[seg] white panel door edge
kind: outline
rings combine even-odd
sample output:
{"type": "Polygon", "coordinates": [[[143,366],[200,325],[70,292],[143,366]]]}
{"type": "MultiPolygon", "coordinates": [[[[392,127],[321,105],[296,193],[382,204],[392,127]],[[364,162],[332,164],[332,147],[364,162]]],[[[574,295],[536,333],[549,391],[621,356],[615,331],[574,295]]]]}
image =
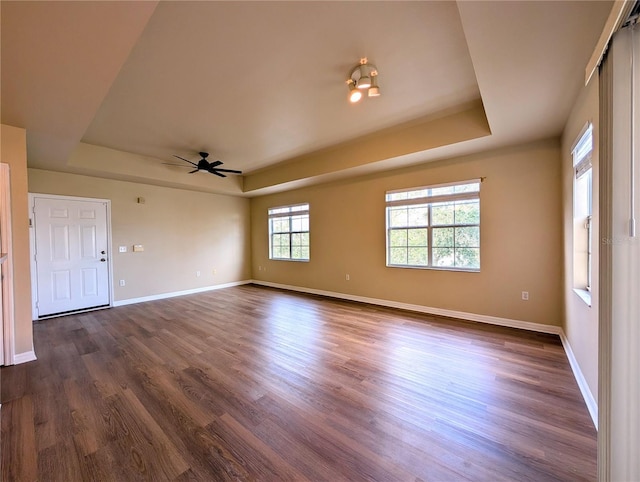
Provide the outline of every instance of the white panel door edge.
{"type": "Polygon", "coordinates": [[[11,255],[12,251],[11,218],[10,177],[10,168],[8,164],[4,163],[0,163],[0,231],[2,234],[0,241],[0,251],[6,254],[2,269],[3,280],[0,284],[3,300],[1,304],[0,310],[2,310],[2,323],[0,323],[2,356],[0,358],[0,365],[10,365],[14,363],[15,351],[15,327],[13,299],[13,265],[11,255]]]}

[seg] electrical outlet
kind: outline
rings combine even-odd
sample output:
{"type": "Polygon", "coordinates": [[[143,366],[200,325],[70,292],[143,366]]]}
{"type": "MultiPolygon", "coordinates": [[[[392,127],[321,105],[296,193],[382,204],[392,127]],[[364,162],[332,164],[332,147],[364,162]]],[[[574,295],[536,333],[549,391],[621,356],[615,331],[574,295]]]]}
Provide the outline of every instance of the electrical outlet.
{"type": "Polygon", "coordinates": [[[529,292],[527,291],[522,291],[522,300],[528,301],[529,299],[529,292]]]}
{"type": "Polygon", "coordinates": [[[215,275],[217,274],[217,269],[214,268],[212,271],[212,274],[215,275]]]}
{"type": "Polygon", "coordinates": [[[349,281],[350,280],[350,276],[351,275],[347,274],[345,276],[346,281],[349,281]]]}
{"type": "Polygon", "coordinates": [[[122,280],[119,280],[119,286],[124,287],[126,284],[124,279],[120,279],[122,280]]]}
{"type": "Polygon", "coordinates": [[[200,271],[196,271],[196,277],[200,277],[201,276],[201,272],[200,271]]]}
{"type": "Polygon", "coordinates": [[[119,253],[123,253],[127,252],[127,246],[119,246],[119,253]]]}

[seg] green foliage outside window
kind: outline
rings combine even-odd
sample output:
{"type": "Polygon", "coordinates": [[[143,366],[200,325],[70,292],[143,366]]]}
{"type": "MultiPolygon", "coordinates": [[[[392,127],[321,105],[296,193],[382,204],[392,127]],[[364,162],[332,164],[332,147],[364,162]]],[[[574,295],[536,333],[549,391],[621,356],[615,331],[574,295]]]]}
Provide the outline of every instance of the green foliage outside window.
{"type": "Polygon", "coordinates": [[[480,270],[480,215],[479,182],[472,183],[387,193],[387,264],[391,266],[427,267],[480,270]],[[435,202],[428,202],[429,198],[433,198],[435,202]]]}
{"type": "Polygon", "coordinates": [[[309,214],[309,204],[301,204],[303,205],[288,206],[269,209],[269,213],[270,259],[283,260],[309,261],[310,257],[309,214]]]}

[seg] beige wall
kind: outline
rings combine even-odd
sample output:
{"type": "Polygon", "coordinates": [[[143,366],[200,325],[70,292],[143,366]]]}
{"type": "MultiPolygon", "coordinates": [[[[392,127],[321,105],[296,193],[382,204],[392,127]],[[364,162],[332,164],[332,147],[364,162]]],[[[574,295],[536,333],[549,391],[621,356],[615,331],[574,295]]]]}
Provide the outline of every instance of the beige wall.
{"type": "Polygon", "coordinates": [[[377,175],[255,198],[251,202],[252,270],[254,279],[277,283],[443,309],[558,326],[562,318],[561,160],[558,139],[399,170],[377,175]],[[385,191],[468,179],[486,177],[481,189],[481,273],[394,268],[385,267],[385,191]],[[311,262],[269,261],[267,211],[269,207],[302,202],[310,203],[311,262]],[[530,301],[522,301],[520,291],[530,291],[530,301]],[[350,281],[344,279],[348,272],[350,281]]]}
{"type": "Polygon", "coordinates": [[[0,159],[3,163],[9,164],[10,170],[12,245],[13,251],[12,255],[14,282],[14,302],[15,324],[14,328],[15,342],[15,351],[17,355],[30,352],[33,348],[33,334],[32,329],[29,238],[28,212],[27,174],[26,130],[2,124],[0,135],[1,142],[0,159]]]}
{"type": "Polygon", "coordinates": [[[598,386],[598,324],[599,258],[598,241],[600,237],[598,233],[599,219],[598,193],[599,187],[598,152],[599,143],[598,128],[599,101],[598,96],[598,75],[596,71],[588,86],[581,91],[568,120],[562,138],[562,158],[564,241],[564,307],[565,311],[564,330],[574,355],[594,399],[597,400],[598,386]],[[592,155],[592,193],[592,237],[593,241],[591,303],[590,307],[574,290],[574,265],[573,261],[574,239],[573,206],[573,161],[571,151],[575,142],[588,122],[592,122],[594,149],[592,155]]]}
{"type": "Polygon", "coordinates": [[[111,199],[113,276],[116,301],[161,294],[247,280],[250,276],[249,199],[76,175],[29,168],[29,192],[107,199],[111,199]],[[133,244],[142,244],[145,251],[133,253],[133,244]],[[122,245],[128,248],[127,253],[119,253],[117,248],[122,245]],[[144,204],[137,203],[138,196],[146,199],[144,204]],[[121,279],[125,279],[126,287],[118,286],[121,279]],[[201,273],[200,277],[195,276],[197,271],[201,273]]]}

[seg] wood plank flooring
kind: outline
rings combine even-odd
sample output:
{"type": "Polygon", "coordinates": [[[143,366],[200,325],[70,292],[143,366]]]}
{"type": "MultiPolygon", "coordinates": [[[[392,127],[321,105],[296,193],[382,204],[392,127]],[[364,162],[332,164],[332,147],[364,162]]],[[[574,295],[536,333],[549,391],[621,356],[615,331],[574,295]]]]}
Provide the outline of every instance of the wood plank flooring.
{"type": "Polygon", "coordinates": [[[199,294],[40,321],[33,326],[38,361],[2,369],[2,476],[4,481],[215,481],[238,480],[295,481],[579,481],[596,479],[596,434],[558,337],[442,318],[247,285],[199,294]]]}

